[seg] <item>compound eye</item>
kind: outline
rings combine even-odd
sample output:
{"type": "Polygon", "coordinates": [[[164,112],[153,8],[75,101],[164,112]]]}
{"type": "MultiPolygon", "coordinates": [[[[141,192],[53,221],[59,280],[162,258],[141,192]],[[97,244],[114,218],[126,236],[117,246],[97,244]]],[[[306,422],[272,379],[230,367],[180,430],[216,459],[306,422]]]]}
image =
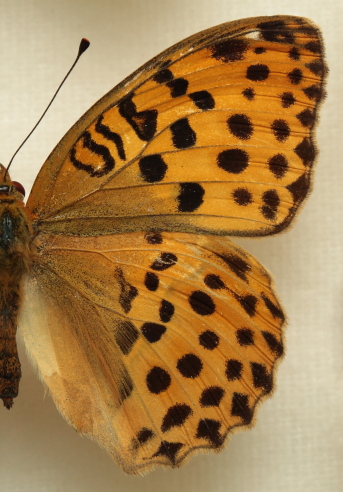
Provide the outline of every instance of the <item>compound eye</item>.
{"type": "Polygon", "coordinates": [[[21,193],[25,198],[25,190],[23,186],[19,183],[15,181],[12,182],[13,185],[19,193],[21,193]]]}

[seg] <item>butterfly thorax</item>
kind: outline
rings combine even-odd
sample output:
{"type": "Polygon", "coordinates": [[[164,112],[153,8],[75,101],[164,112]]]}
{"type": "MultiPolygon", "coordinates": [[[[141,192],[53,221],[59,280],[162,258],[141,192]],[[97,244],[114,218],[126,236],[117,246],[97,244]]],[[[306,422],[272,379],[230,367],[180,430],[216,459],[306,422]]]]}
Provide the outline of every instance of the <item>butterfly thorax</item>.
{"type": "Polygon", "coordinates": [[[14,399],[18,394],[19,381],[21,376],[21,371],[16,342],[17,319],[21,296],[21,285],[23,277],[28,270],[31,256],[30,247],[32,240],[32,231],[29,218],[25,212],[25,208],[20,195],[7,179],[5,184],[0,182],[0,267],[1,271],[0,294],[0,397],[3,401],[6,408],[11,408],[14,399]]]}

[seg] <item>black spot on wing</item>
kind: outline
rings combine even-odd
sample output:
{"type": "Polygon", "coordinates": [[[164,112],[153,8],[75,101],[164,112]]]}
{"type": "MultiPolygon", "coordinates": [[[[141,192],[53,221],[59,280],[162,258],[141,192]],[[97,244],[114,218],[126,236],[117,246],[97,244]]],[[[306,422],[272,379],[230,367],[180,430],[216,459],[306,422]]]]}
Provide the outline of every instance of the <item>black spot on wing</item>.
{"type": "Polygon", "coordinates": [[[155,365],[148,373],[146,379],[147,388],[151,393],[155,394],[159,394],[167,390],[171,383],[171,378],[168,372],[162,368],[155,365]]]}
{"type": "Polygon", "coordinates": [[[162,432],[168,432],[171,428],[175,427],[179,427],[183,425],[186,421],[193,413],[191,408],[189,405],[185,404],[178,403],[169,408],[163,419],[161,428],[162,432]]]}
{"type": "Polygon", "coordinates": [[[229,173],[235,174],[239,174],[243,172],[247,168],[249,164],[249,157],[248,153],[244,150],[237,148],[232,149],[228,149],[223,151],[218,154],[217,161],[218,166],[225,171],[229,173]]]}
{"type": "Polygon", "coordinates": [[[167,171],[168,167],[160,154],[155,154],[142,157],[139,162],[139,167],[142,177],[144,181],[150,183],[159,182],[163,180],[167,171]]]}
{"type": "Polygon", "coordinates": [[[272,389],[272,379],[271,375],[267,372],[266,366],[263,364],[258,363],[254,362],[250,363],[253,379],[253,383],[256,389],[257,388],[263,388],[265,392],[265,393],[269,393],[272,389]]]}
{"type": "Polygon", "coordinates": [[[196,141],[196,134],[189,124],[188,118],[183,118],[174,122],[170,127],[172,138],[173,145],[178,149],[182,149],[189,148],[195,145],[196,141]]]}
{"type": "Polygon", "coordinates": [[[149,291],[153,291],[153,292],[157,290],[159,285],[159,279],[157,275],[152,272],[146,272],[144,283],[146,287],[149,291]]]}
{"type": "Polygon", "coordinates": [[[175,309],[174,305],[170,302],[164,299],[162,299],[160,306],[159,312],[160,320],[165,323],[168,323],[172,318],[174,314],[175,309]]]}
{"type": "Polygon", "coordinates": [[[210,48],[212,55],[212,57],[216,59],[225,63],[243,60],[246,52],[248,50],[249,44],[246,40],[238,39],[231,39],[215,44],[210,48]]]}
{"type": "Polygon", "coordinates": [[[203,367],[203,365],[199,357],[192,353],[188,353],[183,356],[178,360],[177,364],[177,368],[180,373],[183,377],[193,379],[199,376],[203,367]]]}
{"type": "Polygon", "coordinates": [[[232,401],[231,414],[241,418],[245,424],[249,424],[252,419],[253,413],[249,405],[249,396],[245,394],[234,392],[233,395],[232,401]]]}
{"type": "Polygon", "coordinates": [[[189,97],[194,103],[197,107],[198,108],[204,111],[213,109],[215,106],[215,102],[211,94],[207,91],[203,90],[204,91],[199,91],[189,94],[189,97]]]}
{"type": "Polygon", "coordinates": [[[315,158],[316,154],[315,148],[311,139],[307,137],[306,137],[295,147],[294,151],[302,161],[305,166],[308,166],[312,164],[315,158]]]}
{"type": "Polygon", "coordinates": [[[146,339],[149,343],[154,343],[158,342],[166,331],[166,327],[163,325],[157,323],[151,322],[146,322],[142,325],[141,329],[142,333],[146,339]]]}
{"type": "Polygon", "coordinates": [[[179,183],[180,190],[177,197],[178,205],[178,212],[193,212],[198,209],[203,202],[203,198],[205,191],[203,187],[199,183],[193,182],[179,183]]]}
{"type": "Polygon", "coordinates": [[[200,405],[203,407],[218,407],[225,393],[224,389],[218,386],[211,386],[203,390],[203,391],[200,398],[200,405]]]}
{"type": "Polygon", "coordinates": [[[293,44],[295,40],[294,34],[290,28],[286,25],[284,21],[280,20],[272,20],[259,23],[257,26],[260,29],[261,35],[266,41],[276,42],[280,43],[293,44]]]}
{"type": "Polygon", "coordinates": [[[189,83],[186,79],[182,78],[178,78],[167,82],[166,86],[170,89],[171,95],[171,97],[174,98],[182,96],[186,94],[189,83]]]}
{"type": "Polygon", "coordinates": [[[210,330],[206,330],[199,335],[199,342],[201,346],[207,350],[214,350],[219,344],[219,340],[220,342],[218,335],[214,332],[210,330]]]}
{"type": "Polygon", "coordinates": [[[158,450],[152,456],[152,458],[155,457],[163,456],[167,458],[173,464],[177,463],[176,462],[176,456],[177,454],[184,445],[183,443],[179,442],[174,442],[162,441],[158,450]]]}
{"type": "Polygon", "coordinates": [[[221,426],[221,422],[213,419],[206,418],[199,421],[198,427],[197,429],[196,438],[200,439],[200,438],[204,439],[210,443],[214,448],[220,447],[223,443],[223,439],[219,431],[221,426]]]}

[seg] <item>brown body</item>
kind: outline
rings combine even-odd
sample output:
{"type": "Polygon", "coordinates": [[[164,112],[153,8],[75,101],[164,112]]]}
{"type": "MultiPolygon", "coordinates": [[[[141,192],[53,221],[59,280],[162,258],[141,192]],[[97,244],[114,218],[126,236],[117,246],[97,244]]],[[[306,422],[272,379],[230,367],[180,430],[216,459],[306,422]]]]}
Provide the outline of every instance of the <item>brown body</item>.
{"type": "Polygon", "coordinates": [[[16,340],[17,320],[21,297],[21,280],[28,269],[30,254],[30,246],[32,235],[29,223],[19,192],[11,185],[8,178],[6,183],[2,182],[0,188],[0,259],[1,271],[0,294],[0,397],[8,410],[12,406],[13,400],[18,394],[19,381],[21,376],[21,368],[17,350],[16,340]]]}

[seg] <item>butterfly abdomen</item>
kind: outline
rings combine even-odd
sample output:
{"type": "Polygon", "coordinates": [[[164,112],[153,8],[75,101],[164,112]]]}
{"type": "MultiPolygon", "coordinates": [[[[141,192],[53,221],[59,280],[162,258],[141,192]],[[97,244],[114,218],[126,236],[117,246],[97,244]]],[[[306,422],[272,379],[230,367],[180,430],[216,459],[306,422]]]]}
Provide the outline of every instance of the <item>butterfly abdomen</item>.
{"type": "Polygon", "coordinates": [[[6,408],[11,408],[14,399],[18,394],[19,382],[21,375],[21,368],[17,350],[16,339],[17,319],[20,306],[21,294],[21,280],[27,271],[30,260],[30,246],[32,235],[30,231],[29,218],[25,216],[21,200],[17,198],[16,193],[12,192],[12,188],[5,185],[4,192],[0,194],[0,268],[1,272],[0,293],[0,397],[3,401],[6,408]]]}

